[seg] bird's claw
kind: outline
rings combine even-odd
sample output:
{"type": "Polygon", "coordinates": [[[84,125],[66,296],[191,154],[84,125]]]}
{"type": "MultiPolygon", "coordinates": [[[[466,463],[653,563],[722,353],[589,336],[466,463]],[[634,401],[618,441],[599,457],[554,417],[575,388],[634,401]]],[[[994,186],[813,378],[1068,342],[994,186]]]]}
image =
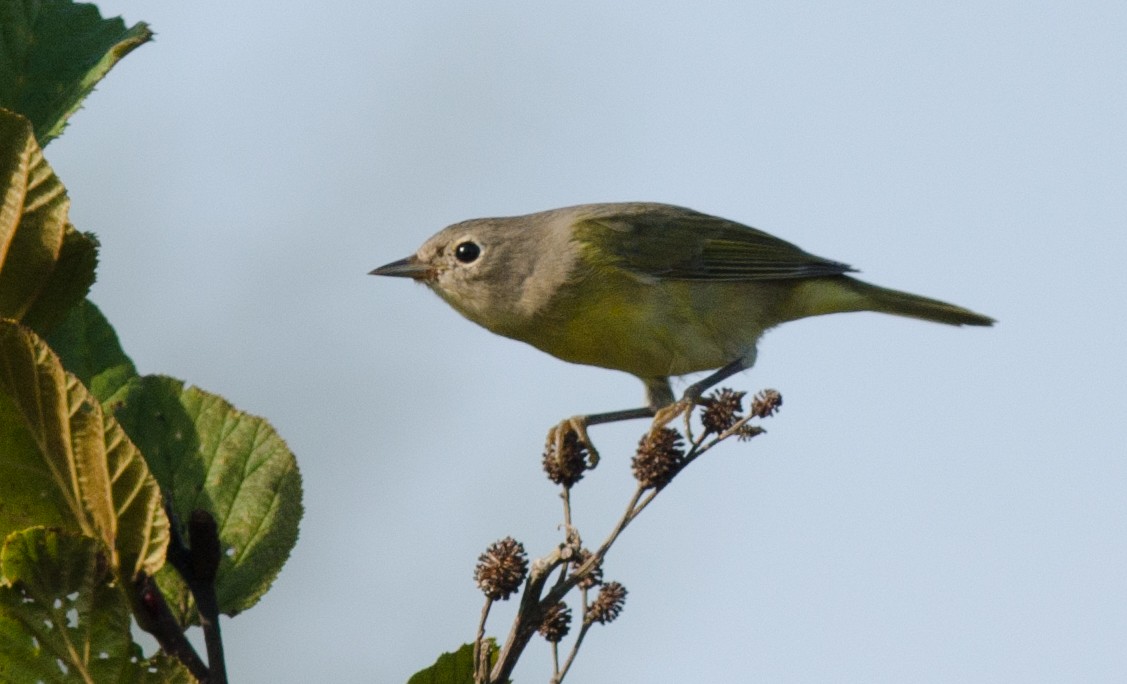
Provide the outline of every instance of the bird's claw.
{"type": "Polygon", "coordinates": [[[690,413],[695,405],[692,401],[683,398],[657,410],[654,415],[653,423],[655,427],[663,427],[683,415],[690,413]]]}
{"type": "Polygon", "coordinates": [[[574,432],[580,444],[587,449],[587,468],[592,469],[598,464],[600,457],[598,452],[590,438],[587,431],[587,422],[585,416],[574,416],[560,422],[549,430],[547,437],[548,447],[558,454],[562,453],[565,447],[565,443],[568,433],[574,432]]]}
{"type": "Polygon", "coordinates": [[[682,398],[655,411],[652,425],[654,430],[664,427],[678,418],[683,416],[686,435],[691,435],[692,431],[690,421],[693,409],[700,403],[699,395],[687,392],[682,398]]]}

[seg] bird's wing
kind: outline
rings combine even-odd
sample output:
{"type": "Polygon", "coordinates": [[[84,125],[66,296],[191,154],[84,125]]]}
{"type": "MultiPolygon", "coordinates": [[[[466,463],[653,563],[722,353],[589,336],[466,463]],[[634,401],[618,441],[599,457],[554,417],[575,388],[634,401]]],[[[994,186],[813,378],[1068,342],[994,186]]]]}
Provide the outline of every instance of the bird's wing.
{"type": "Polygon", "coordinates": [[[647,277],[682,280],[734,281],[756,281],[831,276],[853,271],[848,265],[809,254],[792,244],[761,231],[732,221],[669,205],[624,204],[604,206],[592,216],[581,217],[574,225],[574,235],[580,242],[599,247],[588,251],[588,256],[647,277]]]}

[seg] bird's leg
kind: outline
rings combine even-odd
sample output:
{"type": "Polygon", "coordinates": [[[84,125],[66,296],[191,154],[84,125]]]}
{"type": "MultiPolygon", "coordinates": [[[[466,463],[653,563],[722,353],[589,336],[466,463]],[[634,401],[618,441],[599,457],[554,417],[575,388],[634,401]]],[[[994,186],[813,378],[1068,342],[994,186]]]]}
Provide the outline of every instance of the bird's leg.
{"type": "Polygon", "coordinates": [[[749,357],[742,357],[726,365],[699,381],[688,386],[680,399],[657,410],[654,414],[654,426],[663,426],[683,415],[688,429],[688,422],[690,413],[697,404],[704,392],[725,379],[750,367],[754,361],[754,350],[749,357]]]}
{"type": "Polygon", "coordinates": [[[564,441],[568,433],[574,430],[580,443],[587,447],[588,453],[588,468],[593,468],[598,464],[600,456],[587,431],[587,426],[641,418],[648,418],[654,416],[655,409],[648,407],[585,415],[577,415],[564,420],[549,430],[548,437],[549,448],[553,448],[557,454],[561,453],[564,447],[564,441]]]}
{"type": "Polygon", "coordinates": [[[575,432],[580,443],[588,448],[588,468],[593,468],[598,462],[599,456],[587,433],[587,416],[578,415],[568,418],[550,428],[547,437],[547,449],[553,453],[558,455],[563,453],[568,432],[575,432]]]}
{"type": "Polygon", "coordinates": [[[667,377],[643,378],[646,388],[648,406],[632,409],[586,415],[578,415],[564,420],[550,429],[547,438],[548,447],[558,454],[562,453],[567,433],[574,431],[578,439],[588,450],[588,468],[594,468],[599,461],[599,454],[588,434],[587,426],[643,418],[653,418],[655,427],[663,426],[684,414],[687,429],[689,416],[703,393],[714,385],[735,374],[752,366],[755,359],[755,351],[753,347],[748,353],[688,387],[680,400],[674,401],[667,377]]]}

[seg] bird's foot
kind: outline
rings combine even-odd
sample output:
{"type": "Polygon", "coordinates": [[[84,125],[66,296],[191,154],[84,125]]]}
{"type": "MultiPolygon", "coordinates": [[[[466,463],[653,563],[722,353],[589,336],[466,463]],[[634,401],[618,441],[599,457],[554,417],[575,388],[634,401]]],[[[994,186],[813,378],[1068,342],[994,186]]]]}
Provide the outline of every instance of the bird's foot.
{"type": "Polygon", "coordinates": [[[655,427],[662,427],[682,416],[691,412],[695,405],[692,401],[683,398],[657,410],[654,416],[653,423],[655,427]]]}
{"type": "Polygon", "coordinates": [[[678,418],[683,417],[686,436],[691,436],[692,431],[690,420],[692,412],[700,402],[699,393],[687,391],[682,398],[670,404],[656,410],[653,421],[653,429],[658,429],[664,427],[678,418]]]}
{"type": "Polygon", "coordinates": [[[550,429],[547,436],[547,447],[557,454],[563,453],[566,447],[567,434],[574,432],[578,441],[587,451],[587,468],[592,469],[598,464],[600,457],[598,452],[588,434],[587,427],[587,416],[571,416],[550,429]]]}

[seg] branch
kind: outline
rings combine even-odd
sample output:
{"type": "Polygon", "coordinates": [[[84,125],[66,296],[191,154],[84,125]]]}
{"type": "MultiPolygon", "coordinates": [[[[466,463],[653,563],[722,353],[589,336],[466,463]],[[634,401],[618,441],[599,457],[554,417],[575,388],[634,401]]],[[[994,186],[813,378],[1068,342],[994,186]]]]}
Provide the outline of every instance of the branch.
{"type": "Polygon", "coordinates": [[[209,684],[210,676],[209,670],[186,637],[179,623],[173,615],[164,597],[154,579],[142,571],[136,578],[130,598],[139,627],[153,636],[159,644],[162,650],[181,661],[196,679],[205,684],[209,684]]]}
{"type": "Polygon", "coordinates": [[[480,558],[474,578],[487,596],[475,642],[475,683],[486,684],[508,681],[524,649],[539,629],[552,644],[553,684],[560,684],[570,669],[592,623],[608,624],[620,614],[627,590],[617,582],[602,583],[602,563],[621,534],[685,467],[733,435],[743,440],[764,431],[747,423],[754,418],[767,418],[781,406],[781,396],[772,389],[756,395],[748,416],[741,416],[743,392],[721,389],[700,402],[701,433],[693,436],[690,410],[685,413],[686,440],[679,431],[666,427],[669,417],[656,418],[642,439],[631,465],[638,483],[621,515],[595,552],[583,548],[578,530],[573,526],[570,490],[592,466],[586,454],[595,449],[579,431],[560,432],[566,421],[550,430],[543,462],[548,478],[561,486],[565,539],[551,553],[533,561],[529,575],[522,545],[510,538],[495,543],[480,558]],[[490,603],[498,598],[505,599],[519,588],[522,580],[524,589],[516,615],[503,648],[487,677],[484,673],[489,660],[481,655],[490,603]],[[581,590],[582,623],[569,652],[561,667],[558,642],[567,634],[571,613],[562,600],[577,585],[581,590]],[[588,588],[603,585],[594,602],[588,602],[588,588]],[[560,572],[555,582],[549,585],[550,576],[558,568],[560,572]]]}
{"type": "Polygon", "coordinates": [[[171,532],[167,556],[169,562],[183,578],[195,600],[208,654],[208,684],[227,684],[224,653],[219,623],[219,609],[215,586],[215,580],[222,552],[215,519],[206,511],[198,509],[191,513],[189,520],[190,547],[185,544],[174,518],[170,511],[171,532]]]}

